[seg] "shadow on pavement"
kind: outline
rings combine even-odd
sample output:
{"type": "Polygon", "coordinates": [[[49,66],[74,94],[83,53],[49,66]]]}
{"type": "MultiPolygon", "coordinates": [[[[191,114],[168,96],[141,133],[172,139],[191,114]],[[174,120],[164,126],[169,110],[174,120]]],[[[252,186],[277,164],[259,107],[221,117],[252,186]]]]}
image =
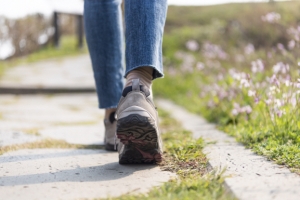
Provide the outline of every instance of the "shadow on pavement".
{"type": "Polygon", "coordinates": [[[58,171],[53,172],[23,175],[2,177],[0,179],[0,185],[3,186],[31,185],[33,184],[61,182],[97,182],[114,180],[121,179],[139,171],[144,170],[148,170],[157,166],[155,165],[121,165],[117,162],[113,162],[111,163],[107,163],[103,165],[97,166],[84,167],[80,167],[73,169],[67,169],[63,170],[55,169],[58,171]]]}

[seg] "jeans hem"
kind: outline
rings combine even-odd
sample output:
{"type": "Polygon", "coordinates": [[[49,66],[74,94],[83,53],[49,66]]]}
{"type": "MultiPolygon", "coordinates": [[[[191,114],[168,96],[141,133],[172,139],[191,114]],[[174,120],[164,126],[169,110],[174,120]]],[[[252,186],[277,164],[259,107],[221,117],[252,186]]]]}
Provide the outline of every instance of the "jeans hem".
{"type": "Polygon", "coordinates": [[[157,78],[163,78],[164,76],[163,72],[159,70],[154,66],[150,64],[144,64],[140,65],[130,69],[131,70],[126,71],[126,72],[124,76],[125,79],[127,76],[131,71],[141,67],[150,67],[154,69],[153,72],[153,77],[152,81],[153,80],[157,78]]]}

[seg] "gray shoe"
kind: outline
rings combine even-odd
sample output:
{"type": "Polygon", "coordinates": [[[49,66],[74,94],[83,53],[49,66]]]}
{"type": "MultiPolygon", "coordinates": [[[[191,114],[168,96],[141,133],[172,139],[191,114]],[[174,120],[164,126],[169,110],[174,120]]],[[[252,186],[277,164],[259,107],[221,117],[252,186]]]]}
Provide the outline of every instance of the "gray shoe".
{"type": "Polygon", "coordinates": [[[162,143],[158,128],[158,115],[154,104],[150,96],[149,89],[144,86],[139,84],[139,79],[134,79],[132,86],[125,88],[121,98],[116,112],[117,116],[117,136],[120,140],[118,151],[119,151],[119,164],[144,163],[157,163],[162,161],[162,143]]]}
{"type": "Polygon", "coordinates": [[[104,144],[105,142],[105,149],[109,151],[117,151],[116,144],[120,140],[116,141],[116,128],[117,122],[114,116],[115,114],[115,112],[113,112],[112,114],[111,112],[109,119],[105,119],[104,121],[105,129],[104,144]]]}

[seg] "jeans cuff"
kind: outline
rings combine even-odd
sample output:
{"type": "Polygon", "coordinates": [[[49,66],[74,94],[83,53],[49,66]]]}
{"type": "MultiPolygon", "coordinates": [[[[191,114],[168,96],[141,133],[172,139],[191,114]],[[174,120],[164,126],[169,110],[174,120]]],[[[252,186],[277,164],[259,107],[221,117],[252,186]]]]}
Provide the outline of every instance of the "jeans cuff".
{"type": "Polygon", "coordinates": [[[144,65],[140,65],[135,67],[128,70],[126,70],[124,77],[125,79],[127,76],[131,71],[141,67],[149,67],[153,68],[153,72],[152,77],[153,77],[152,81],[153,80],[157,78],[161,78],[165,76],[164,75],[162,71],[158,69],[154,66],[150,64],[142,64],[144,65]]]}

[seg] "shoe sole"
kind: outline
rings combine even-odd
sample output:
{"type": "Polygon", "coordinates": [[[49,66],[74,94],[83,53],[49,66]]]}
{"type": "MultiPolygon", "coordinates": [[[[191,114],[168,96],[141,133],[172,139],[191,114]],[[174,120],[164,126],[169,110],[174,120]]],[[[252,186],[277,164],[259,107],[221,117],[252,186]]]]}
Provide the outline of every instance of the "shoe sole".
{"type": "Polygon", "coordinates": [[[120,153],[119,158],[119,164],[155,164],[161,162],[162,158],[162,152],[159,151],[158,135],[154,120],[150,117],[142,116],[138,114],[131,114],[127,116],[118,120],[117,123],[117,136],[124,145],[124,150],[120,153]]]}

